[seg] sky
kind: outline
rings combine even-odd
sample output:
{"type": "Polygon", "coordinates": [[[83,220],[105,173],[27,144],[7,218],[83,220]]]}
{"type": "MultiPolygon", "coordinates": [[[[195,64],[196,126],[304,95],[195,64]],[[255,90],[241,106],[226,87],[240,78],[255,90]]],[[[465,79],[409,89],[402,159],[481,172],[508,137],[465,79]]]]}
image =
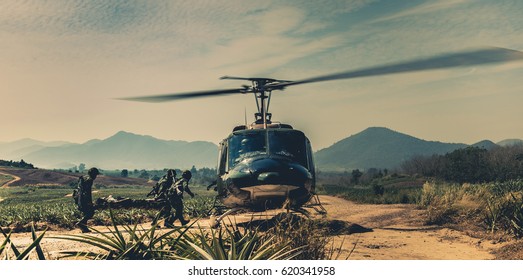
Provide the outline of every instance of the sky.
{"type": "MultiPolygon", "coordinates": [[[[86,1],[2,0],[0,4],[0,108],[2,112],[0,142],[8,142],[23,138],[80,143],[93,139],[104,139],[121,130],[168,140],[209,141],[217,144],[230,133],[234,126],[252,121],[256,106],[253,96],[239,94],[162,103],[127,102],[117,98],[240,87],[244,81],[218,79],[223,75],[297,80],[315,76],[491,46],[523,51],[523,1],[441,0],[426,1],[356,0],[307,0],[145,1],[101,0],[86,1]]],[[[485,139],[496,142],[511,138],[523,139],[523,62],[418,72],[298,85],[273,93],[270,109],[274,120],[288,123],[305,132],[311,141],[314,150],[325,148],[344,138],[374,126],[385,127],[426,140],[472,144],[485,139]]]]}

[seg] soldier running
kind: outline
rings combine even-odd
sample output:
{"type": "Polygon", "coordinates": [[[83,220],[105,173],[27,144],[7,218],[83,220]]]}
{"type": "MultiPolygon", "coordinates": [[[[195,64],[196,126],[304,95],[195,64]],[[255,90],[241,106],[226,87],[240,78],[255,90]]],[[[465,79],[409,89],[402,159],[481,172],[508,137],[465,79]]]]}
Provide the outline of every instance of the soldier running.
{"type": "MultiPolygon", "coordinates": [[[[176,181],[176,171],[173,169],[169,169],[166,174],[160,179],[153,189],[148,195],[154,194],[154,200],[161,202],[163,206],[159,214],[159,218],[163,218],[167,219],[171,215],[171,211],[172,207],[168,200],[168,191],[171,187],[176,181]]],[[[151,224],[152,225],[157,224],[156,218],[151,224]]]]}
{"type": "Polygon", "coordinates": [[[101,174],[97,168],[93,167],[88,170],[87,175],[81,176],[78,183],[78,209],[82,212],[83,218],[77,222],[76,226],[78,226],[82,231],[84,233],[90,232],[87,226],[87,221],[93,217],[95,209],[93,205],[92,198],[92,186],[97,176],[101,174]]]}
{"type": "Polygon", "coordinates": [[[190,191],[188,184],[192,176],[191,172],[189,170],[185,170],[182,174],[182,178],[178,180],[168,189],[167,194],[167,198],[170,206],[169,210],[169,214],[164,223],[165,227],[172,228],[174,227],[173,222],[179,219],[182,225],[185,225],[189,222],[183,218],[183,207],[184,209],[183,200],[183,194],[185,190],[192,198],[196,195],[190,191]],[[174,216],[171,212],[171,208],[175,208],[175,213],[174,216]]]}
{"type": "Polygon", "coordinates": [[[153,188],[149,194],[146,196],[149,196],[154,195],[154,199],[157,200],[167,199],[167,191],[177,179],[176,178],[176,172],[174,169],[170,169],[166,172],[168,173],[162,177],[153,188]]]}

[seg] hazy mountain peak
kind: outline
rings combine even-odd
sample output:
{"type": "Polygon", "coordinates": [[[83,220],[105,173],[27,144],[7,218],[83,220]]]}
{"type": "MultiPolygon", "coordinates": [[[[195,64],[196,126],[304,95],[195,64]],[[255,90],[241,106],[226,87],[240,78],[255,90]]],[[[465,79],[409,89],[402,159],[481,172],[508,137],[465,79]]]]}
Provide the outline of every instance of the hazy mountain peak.
{"type": "Polygon", "coordinates": [[[343,170],[377,168],[394,168],[404,161],[416,155],[424,155],[443,154],[468,145],[462,144],[451,144],[432,141],[427,141],[383,127],[370,127],[359,133],[350,136],[338,142],[327,148],[318,151],[315,156],[319,169],[328,170],[343,170]]]}
{"type": "Polygon", "coordinates": [[[136,134],[124,131],[120,131],[115,134],[109,137],[109,138],[122,137],[149,137],[153,138],[151,136],[147,136],[141,135],[136,134]]]}
{"type": "Polygon", "coordinates": [[[66,147],[52,148],[45,148],[26,155],[27,160],[39,167],[55,167],[64,162],[72,163],[77,165],[83,163],[89,166],[96,166],[105,169],[140,169],[189,168],[193,165],[200,167],[215,167],[218,147],[213,143],[200,141],[194,142],[163,140],[146,135],[140,135],[124,131],[120,131],[115,134],[103,140],[90,140],[82,144],[66,147]]]}
{"type": "Polygon", "coordinates": [[[484,149],[490,150],[490,149],[499,146],[493,142],[489,140],[483,140],[476,143],[471,145],[471,146],[484,149]]]}
{"type": "Polygon", "coordinates": [[[523,140],[519,139],[506,139],[497,143],[497,145],[502,146],[508,146],[519,145],[523,145],[523,140]]]}
{"type": "Polygon", "coordinates": [[[395,131],[391,129],[384,127],[370,127],[355,135],[366,136],[372,136],[376,137],[383,136],[407,137],[412,138],[416,138],[409,135],[395,131]]]}

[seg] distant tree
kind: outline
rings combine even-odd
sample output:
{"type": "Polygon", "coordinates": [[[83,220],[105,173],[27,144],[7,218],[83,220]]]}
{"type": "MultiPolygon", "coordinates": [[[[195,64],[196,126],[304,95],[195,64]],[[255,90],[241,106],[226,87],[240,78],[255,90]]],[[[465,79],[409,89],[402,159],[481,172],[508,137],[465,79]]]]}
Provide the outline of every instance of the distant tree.
{"type": "Polygon", "coordinates": [[[468,182],[472,183],[490,181],[489,166],[486,149],[475,147],[468,147],[463,149],[459,149],[445,155],[445,158],[447,162],[443,171],[445,179],[461,183],[468,182]]]}
{"type": "Polygon", "coordinates": [[[352,174],[352,181],[354,184],[358,184],[360,178],[363,174],[359,169],[355,169],[354,171],[353,169],[351,176],[352,174]]]}
{"type": "Polygon", "coordinates": [[[127,178],[129,174],[128,170],[127,169],[123,169],[121,172],[121,177],[127,178]]]}
{"type": "Polygon", "coordinates": [[[159,181],[161,179],[160,176],[159,176],[156,174],[152,176],[151,179],[151,180],[155,181],[159,181]]]}
{"type": "Polygon", "coordinates": [[[372,186],[373,191],[375,195],[377,195],[382,196],[384,193],[385,189],[383,185],[376,183],[375,182],[372,186]]]}
{"type": "Polygon", "coordinates": [[[518,155],[523,155],[523,145],[506,147],[495,147],[488,150],[476,147],[469,147],[453,151],[444,155],[418,156],[412,158],[402,164],[403,171],[410,175],[419,174],[428,177],[432,177],[460,183],[467,182],[471,183],[501,181],[501,182],[513,179],[519,179],[523,178],[523,161],[518,159],[518,155]]]}
{"type": "Polygon", "coordinates": [[[33,169],[35,168],[34,165],[26,162],[22,159],[20,162],[9,160],[10,161],[0,160],[0,166],[8,166],[20,168],[33,169]]]}
{"type": "Polygon", "coordinates": [[[191,171],[193,177],[194,176],[197,174],[197,170],[195,166],[193,165],[190,171],[191,171]]]}
{"type": "Polygon", "coordinates": [[[142,170],[139,176],[139,178],[148,179],[149,179],[150,175],[149,174],[146,170],[142,170]]]}
{"type": "Polygon", "coordinates": [[[79,172],[83,173],[85,171],[86,165],[84,163],[80,163],[78,167],[79,172]]]}

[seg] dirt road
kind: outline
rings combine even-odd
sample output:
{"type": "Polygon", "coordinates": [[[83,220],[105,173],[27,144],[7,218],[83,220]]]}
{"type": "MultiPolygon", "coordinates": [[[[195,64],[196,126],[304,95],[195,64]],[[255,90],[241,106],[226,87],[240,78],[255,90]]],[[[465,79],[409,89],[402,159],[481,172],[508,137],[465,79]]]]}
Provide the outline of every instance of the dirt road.
{"type": "MultiPolygon", "coordinates": [[[[343,243],[343,250],[338,259],[344,259],[348,257],[352,260],[442,260],[488,260],[496,257],[489,252],[501,244],[492,244],[488,241],[472,238],[458,231],[445,228],[424,226],[422,219],[425,211],[417,209],[412,205],[378,205],[358,204],[339,198],[328,196],[320,196],[322,203],[328,212],[326,219],[331,220],[343,221],[369,229],[365,232],[337,236],[332,239],[337,249],[343,243]]],[[[47,253],[49,258],[56,258],[61,250],[79,249],[79,244],[67,241],[45,238],[41,245],[47,253]]],[[[14,243],[22,248],[29,245],[31,240],[29,233],[18,233],[13,235],[14,243]]],[[[80,234],[79,229],[65,232],[52,231],[46,232],[46,237],[56,236],[62,234],[80,234]]],[[[237,222],[250,219],[245,213],[234,218],[237,222]]],[[[204,227],[209,225],[209,219],[203,219],[198,222],[204,227]]],[[[105,227],[96,227],[100,230],[106,231],[105,227]]],[[[147,227],[148,223],[142,226],[147,227]]]]}
{"type": "Polygon", "coordinates": [[[21,180],[21,178],[17,176],[11,174],[0,172],[0,174],[12,177],[15,179],[11,179],[13,180],[7,182],[1,186],[0,187],[8,187],[12,184],[20,180],[21,180]]]}
{"type": "Polygon", "coordinates": [[[372,232],[357,233],[335,237],[335,244],[340,244],[344,239],[344,251],[341,258],[347,257],[353,247],[354,250],[348,259],[377,260],[489,260],[495,257],[490,251],[501,246],[500,244],[491,244],[490,242],[470,237],[458,231],[440,227],[432,227],[423,225],[424,210],[417,209],[412,205],[380,205],[358,204],[339,198],[328,196],[321,196],[321,200],[328,212],[327,218],[346,221],[360,225],[367,228],[371,228],[372,232]]]}

